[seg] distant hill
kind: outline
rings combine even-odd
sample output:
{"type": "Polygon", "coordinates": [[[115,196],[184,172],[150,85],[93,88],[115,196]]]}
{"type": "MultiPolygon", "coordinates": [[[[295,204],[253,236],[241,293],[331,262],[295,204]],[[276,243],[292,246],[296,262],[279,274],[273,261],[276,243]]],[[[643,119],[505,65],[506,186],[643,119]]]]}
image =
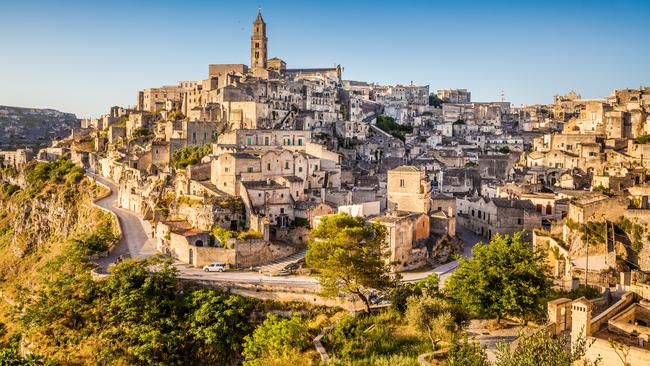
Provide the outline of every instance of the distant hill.
{"type": "Polygon", "coordinates": [[[59,139],[68,136],[72,128],[81,126],[75,114],[61,112],[56,110],[50,109],[27,108],[6,106],[0,106],[0,149],[5,150],[9,150],[17,148],[28,147],[40,148],[49,145],[52,140],[59,139]]]}

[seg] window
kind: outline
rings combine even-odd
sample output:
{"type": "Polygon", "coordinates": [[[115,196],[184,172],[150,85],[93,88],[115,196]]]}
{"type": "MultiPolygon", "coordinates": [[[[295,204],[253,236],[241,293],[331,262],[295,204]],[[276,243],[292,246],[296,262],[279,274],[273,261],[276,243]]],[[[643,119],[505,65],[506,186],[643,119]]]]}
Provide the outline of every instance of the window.
{"type": "Polygon", "coordinates": [[[285,169],[289,169],[289,162],[287,161],[285,161],[285,169]]]}
{"type": "Polygon", "coordinates": [[[224,170],[225,173],[228,173],[229,171],[229,167],[225,167],[224,170]]]}
{"type": "Polygon", "coordinates": [[[520,225],[524,224],[523,223],[523,219],[522,218],[518,218],[517,220],[517,224],[520,225]]]}
{"type": "Polygon", "coordinates": [[[303,168],[302,167],[298,167],[298,172],[300,172],[300,174],[303,170],[303,168]]]}
{"type": "Polygon", "coordinates": [[[248,145],[252,145],[252,137],[247,137],[247,143],[248,145]]]}
{"type": "Polygon", "coordinates": [[[298,145],[301,146],[302,146],[302,138],[298,138],[298,145]]]}
{"type": "Polygon", "coordinates": [[[271,164],[269,163],[267,163],[267,170],[270,171],[271,169],[271,164]]]}
{"type": "Polygon", "coordinates": [[[267,136],[265,136],[264,141],[265,141],[265,145],[269,145],[269,137],[267,136]]]}
{"type": "Polygon", "coordinates": [[[253,172],[253,168],[251,167],[247,167],[247,171],[248,173],[252,173],[253,172]]]}
{"type": "Polygon", "coordinates": [[[399,186],[401,187],[405,187],[405,183],[404,179],[400,179],[399,186]]]}
{"type": "Polygon", "coordinates": [[[280,208],[280,213],[283,214],[284,214],[284,208],[280,208]]]}

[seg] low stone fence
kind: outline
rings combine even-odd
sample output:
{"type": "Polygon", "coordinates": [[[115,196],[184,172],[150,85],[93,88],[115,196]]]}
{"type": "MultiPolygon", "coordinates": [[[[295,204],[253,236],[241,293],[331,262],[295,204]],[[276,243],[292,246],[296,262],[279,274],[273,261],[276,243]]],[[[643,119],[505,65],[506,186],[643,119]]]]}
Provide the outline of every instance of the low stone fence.
{"type": "MultiPolygon", "coordinates": [[[[93,177],[87,174],[86,176],[92,181],[96,184],[101,186],[107,189],[109,193],[100,196],[92,201],[91,204],[102,211],[110,214],[114,221],[117,229],[117,234],[118,242],[122,240],[123,236],[123,232],[121,226],[119,218],[113,211],[107,209],[96,204],[96,202],[105,198],[112,194],[112,189],[105,184],[97,180],[93,177]]],[[[97,271],[97,266],[91,270],[91,276],[93,280],[99,280],[107,278],[110,275],[101,273],[97,271]]],[[[103,255],[106,256],[110,254],[114,249],[115,245],[111,245],[103,255]]]]}
{"type": "Polygon", "coordinates": [[[251,282],[223,281],[211,280],[187,277],[182,277],[179,279],[182,286],[198,286],[204,288],[216,288],[228,291],[243,296],[257,298],[263,300],[269,300],[287,302],[293,301],[330,307],[338,307],[353,312],[365,309],[365,305],[359,301],[340,298],[331,299],[323,297],[319,295],[319,286],[299,284],[288,282],[282,284],[261,282],[257,283],[251,282]]]}
{"type": "Polygon", "coordinates": [[[330,325],[332,326],[324,327],[318,335],[313,340],[314,345],[321,358],[322,361],[325,362],[329,361],[330,359],[329,355],[326,350],[322,344],[322,340],[324,336],[328,334],[334,327],[334,325],[330,325]]]}
{"type": "Polygon", "coordinates": [[[592,332],[597,332],[603,324],[607,323],[607,321],[620,312],[634,301],[635,297],[635,293],[628,292],[623,295],[622,298],[593,319],[592,318],[591,324],[591,328],[592,332]]]}
{"type": "Polygon", "coordinates": [[[550,322],[546,324],[537,328],[533,329],[522,335],[518,337],[512,342],[511,342],[509,346],[510,350],[514,352],[518,346],[521,339],[530,337],[538,333],[543,331],[547,331],[552,334],[556,334],[556,323],[550,322]]]}

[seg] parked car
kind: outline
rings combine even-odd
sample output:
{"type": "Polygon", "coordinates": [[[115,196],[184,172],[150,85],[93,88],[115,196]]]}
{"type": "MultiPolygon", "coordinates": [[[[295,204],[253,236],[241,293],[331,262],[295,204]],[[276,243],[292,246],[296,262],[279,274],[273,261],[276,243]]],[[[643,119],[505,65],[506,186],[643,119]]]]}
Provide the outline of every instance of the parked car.
{"type": "Polygon", "coordinates": [[[220,262],[215,262],[210,264],[203,267],[203,271],[208,272],[223,272],[227,269],[226,268],[225,264],[220,262]]]}

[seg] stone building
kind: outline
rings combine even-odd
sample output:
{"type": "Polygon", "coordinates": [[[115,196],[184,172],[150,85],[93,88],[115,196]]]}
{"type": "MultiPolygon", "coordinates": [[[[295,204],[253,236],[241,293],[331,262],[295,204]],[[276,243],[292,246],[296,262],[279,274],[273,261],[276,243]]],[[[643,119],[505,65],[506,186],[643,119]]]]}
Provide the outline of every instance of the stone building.
{"type": "Polygon", "coordinates": [[[458,214],[458,221],[460,225],[489,240],[495,234],[510,235],[523,230],[529,233],[534,229],[542,226],[540,214],[536,211],[536,207],[528,200],[522,200],[499,198],[488,198],[479,197],[475,198],[460,198],[457,200],[458,214]]]}
{"type": "Polygon", "coordinates": [[[430,211],[431,185],[429,180],[425,173],[412,166],[402,166],[388,171],[387,178],[387,192],[388,206],[389,210],[395,210],[411,212],[427,213],[430,211]]]}
{"type": "Polygon", "coordinates": [[[30,149],[18,149],[14,151],[0,151],[0,167],[10,167],[18,168],[26,164],[34,158],[34,152],[30,149]]]}
{"type": "Polygon", "coordinates": [[[390,254],[387,259],[392,265],[393,270],[397,272],[418,268],[426,264],[426,260],[428,256],[426,244],[430,236],[430,227],[429,216],[425,214],[400,211],[394,211],[386,215],[377,217],[371,220],[376,221],[386,227],[387,235],[387,240],[390,250],[390,254]]]}
{"type": "Polygon", "coordinates": [[[466,89],[444,89],[442,90],[437,90],[436,95],[441,99],[450,103],[471,103],[471,93],[466,89]]]}

